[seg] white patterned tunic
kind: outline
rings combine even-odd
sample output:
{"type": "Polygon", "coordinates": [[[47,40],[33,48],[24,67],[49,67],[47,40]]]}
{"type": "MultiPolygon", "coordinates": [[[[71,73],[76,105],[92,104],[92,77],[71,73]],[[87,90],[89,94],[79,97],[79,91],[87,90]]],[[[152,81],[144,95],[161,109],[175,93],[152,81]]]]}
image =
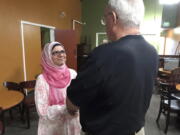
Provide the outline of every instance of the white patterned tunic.
{"type": "MultiPolygon", "coordinates": [[[[44,78],[42,74],[40,75],[39,75],[36,82],[35,93],[35,101],[36,107],[39,117],[38,131],[38,135],[80,135],[81,125],[80,127],[79,119],[79,115],[75,117],[71,116],[68,112],[66,108],[66,104],[64,105],[54,105],[50,106],[49,103],[48,98],[49,100],[49,85],[44,78]]],[[[71,80],[75,78],[77,74],[74,70],[70,69],[71,80]]],[[[66,91],[69,84],[66,88],[60,89],[56,89],[62,92],[64,97],[66,97],[66,91]]]]}

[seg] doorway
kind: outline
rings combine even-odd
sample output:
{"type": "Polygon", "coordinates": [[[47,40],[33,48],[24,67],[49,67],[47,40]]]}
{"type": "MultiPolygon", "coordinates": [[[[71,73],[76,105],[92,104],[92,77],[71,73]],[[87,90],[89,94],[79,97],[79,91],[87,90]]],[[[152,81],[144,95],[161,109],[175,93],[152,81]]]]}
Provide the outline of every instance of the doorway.
{"type": "Polygon", "coordinates": [[[23,67],[24,77],[24,81],[29,80],[34,80],[37,75],[41,73],[40,58],[41,60],[41,51],[45,43],[49,42],[54,41],[54,31],[55,27],[45,25],[41,24],[34,23],[25,21],[21,21],[21,31],[22,49],[23,67]]]}

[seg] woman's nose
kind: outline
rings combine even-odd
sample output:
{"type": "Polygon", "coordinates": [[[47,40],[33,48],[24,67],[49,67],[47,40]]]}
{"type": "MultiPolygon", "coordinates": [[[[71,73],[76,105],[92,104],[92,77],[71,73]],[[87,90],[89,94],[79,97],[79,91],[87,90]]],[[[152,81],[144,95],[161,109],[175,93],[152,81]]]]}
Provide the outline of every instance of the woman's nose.
{"type": "Polygon", "coordinates": [[[61,53],[57,55],[60,57],[64,56],[64,53],[61,53]]]}

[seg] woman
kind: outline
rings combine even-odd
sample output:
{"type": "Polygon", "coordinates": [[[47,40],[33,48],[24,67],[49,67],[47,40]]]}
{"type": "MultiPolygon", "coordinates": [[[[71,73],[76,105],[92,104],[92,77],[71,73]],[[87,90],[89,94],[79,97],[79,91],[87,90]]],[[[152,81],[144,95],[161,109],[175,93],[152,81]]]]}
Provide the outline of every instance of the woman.
{"type": "Polygon", "coordinates": [[[66,65],[66,54],[63,45],[58,42],[51,42],[53,43],[46,44],[42,53],[42,58],[41,63],[43,71],[38,77],[36,82],[35,93],[35,100],[37,111],[39,116],[38,135],[80,135],[80,127],[79,118],[78,114],[73,116],[68,113],[66,106],[66,90],[69,85],[71,81],[71,79],[75,78],[77,74],[73,69],[69,69],[66,65]]]}

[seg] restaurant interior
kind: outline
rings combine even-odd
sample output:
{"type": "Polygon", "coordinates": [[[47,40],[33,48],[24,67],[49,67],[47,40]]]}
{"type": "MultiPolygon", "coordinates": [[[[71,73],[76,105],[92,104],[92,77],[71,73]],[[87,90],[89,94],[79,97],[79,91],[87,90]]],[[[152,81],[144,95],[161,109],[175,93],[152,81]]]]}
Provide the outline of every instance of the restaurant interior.
{"type": "MultiPolygon", "coordinates": [[[[55,0],[51,1],[47,0],[33,0],[29,1],[21,0],[1,0],[0,9],[0,39],[1,39],[0,54],[1,63],[0,78],[0,134],[9,135],[33,135],[37,134],[38,121],[38,117],[35,106],[34,95],[34,89],[37,77],[42,71],[40,63],[41,59],[41,51],[45,44],[52,41],[59,41],[65,46],[67,54],[67,66],[78,71],[85,61],[89,53],[95,48],[105,43],[109,42],[105,31],[105,27],[102,20],[104,8],[108,0],[55,0]]],[[[145,16],[140,28],[141,34],[145,39],[155,47],[159,55],[159,69],[154,88],[150,106],[146,116],[145,131],[146,135],[180,135],[180,0],[144,0],[145,8],[145,16]]]]}

